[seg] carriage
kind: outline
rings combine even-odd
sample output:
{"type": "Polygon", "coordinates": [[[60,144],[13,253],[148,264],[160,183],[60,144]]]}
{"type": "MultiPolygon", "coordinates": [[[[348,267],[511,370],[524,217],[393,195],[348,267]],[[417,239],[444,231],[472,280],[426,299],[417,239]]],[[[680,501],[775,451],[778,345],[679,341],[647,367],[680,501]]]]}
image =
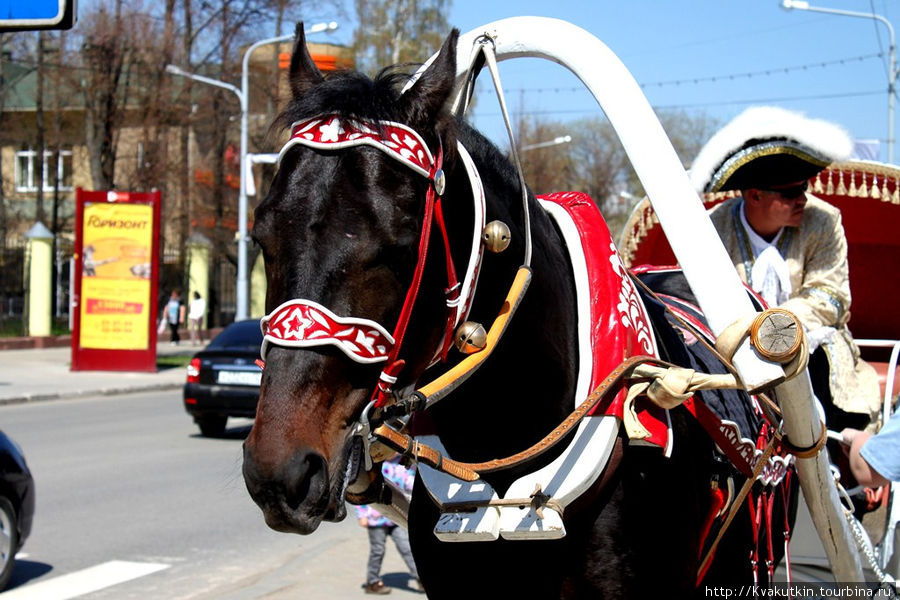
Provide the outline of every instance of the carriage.
{"type": "MultiPolygon", "coordinates": [[[[900,393],[900,321],[891,303],[884,300],[900,292],[900,280],[884,276],[884,264],[895,264],[898,253],[896,230],[900,213],[900,167],[871,161],[853,160],[832,165],[809,180],[809,191],[839,209],[847,240],[852,302],[850,328],[863,356],[877,371],[882,398],[882,422],[889,420],[900,393]]],[[[677,261],[648,199],[642,199],[633,209],[622,231],[619,247],[627,266],[641,269],[640,265],[674,265],[677,261]]],[[[873,531],[868,532],[875,545],[878,567],[896,577],[900,574],[894,552],[896,540],[895,535],[900,509],[894,501],[897,483],[890,485],[890,493],[878,494],[880,513],[873,531]]],[[[708,210],[732,196],[735,192],[718,192],[704,195],[703,204],[708,210]]]]}
{"type": "Polygon", "coordinates": [[[398,94],[396,75],[370,79],[351,73],[325,79],[310,60],[300,26],[291,61],[292,100],[280,119],[290,132],[271,191],[257,209],[253,234],[265,257],[268,283],[263,379],[257,418],[244,447],[244,480],[271,528],[304,534],[345,515],[344,501],[379,504],[397,520],[408,524],[420,574],[430,597],[491,597],[500,593],[552,598],[643,596],[662,580],[670,597],[702,596],[699,585],[770,581],[788,542],[798,478],[838,581],[862,581],[861,561],[821,450],[825,438],[803,370],[802,336],[792,315],[762,310],[745,291],[659,122],[629,72],[600,41],[576,26],[552,19],[527,17],[497,21],[459,37],[455,32],[398,94]],[[511,161],[462,120],[479,71],[488,68],[506,114],[496,62],[519,56],[544,57],[573,71],[593,93],[618,134],[641,180],[698,306],[677,312],[645,282],[631,276],[594,202],[580,193],[534,198],[527,189],[513,148],[511,161]],[[395,451],[419,464],[412,502],[378,477],[378,462],[395,451]],[[771,343],[791,336],[787,351],[771,343]],[[777,404],[763,392],[776,388],[777,404]]]}

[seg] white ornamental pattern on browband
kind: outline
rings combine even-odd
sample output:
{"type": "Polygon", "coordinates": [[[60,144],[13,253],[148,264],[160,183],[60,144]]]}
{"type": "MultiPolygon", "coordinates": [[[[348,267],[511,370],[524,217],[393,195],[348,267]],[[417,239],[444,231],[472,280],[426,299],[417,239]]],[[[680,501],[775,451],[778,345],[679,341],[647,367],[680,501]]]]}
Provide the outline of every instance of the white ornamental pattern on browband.
{"type": "Polygon", "coordinates": [[[291,129],[291,138],[282,149],[278,158],[279,165],[286,151],[293,146],[298,144],[314,148],[333,150],[352,146],[367,145],[381,150],[426,177],[431,178],[435,163],[433,155],[421,137],[413,130],[402,124],[389,121],[378,121],[379,129],[375,129],[363,122],[340,118],[335,115],[326,115],[294,123],[291,129]]]}
{"type": "Polygon", "coordinates": [[[264,338],[261,355],[265,362],[268,343],[289,347],[310,347],[330,344],[336,346],[354,361],[362,363],[375,363],[385,361],[394,343],[393,337],[380,324],[368,319],[349,317],[339,317],[323,306],[313,301],[299,299],[286,302],[277,308],[260,322],[264,338]]]}

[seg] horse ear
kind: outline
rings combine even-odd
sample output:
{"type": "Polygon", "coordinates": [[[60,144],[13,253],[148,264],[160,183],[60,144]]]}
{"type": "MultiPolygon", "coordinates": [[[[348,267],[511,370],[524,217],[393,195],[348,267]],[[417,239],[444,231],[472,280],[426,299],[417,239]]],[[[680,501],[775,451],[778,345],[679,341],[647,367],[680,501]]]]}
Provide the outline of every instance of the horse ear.
{"type": "Polygon", "coordinates": [[[304,94],[312,87],[322,82],[324,78],[309,54],[305,39],[303,21],[296,23],[295,36],[290,65],[289,76],[291,90],[294,98],[298,98],[304,94]]]}
{"type": "Polygon", "coordinates": [[[401,98],[409,123],[419,125],[433,123],[448,99],[454,87],[456,72],[456,48],[459,35],[458,29],[453,29],[444,42],[438,56],[413,85],[401,98]]]}

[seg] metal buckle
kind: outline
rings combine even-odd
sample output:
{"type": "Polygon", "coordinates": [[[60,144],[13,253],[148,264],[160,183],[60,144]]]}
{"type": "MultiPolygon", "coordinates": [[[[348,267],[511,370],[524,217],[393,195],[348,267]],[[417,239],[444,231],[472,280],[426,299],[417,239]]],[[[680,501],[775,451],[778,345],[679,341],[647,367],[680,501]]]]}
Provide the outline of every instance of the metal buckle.
{"type": "Polygon", "coordinates": [[[371,445],[374,439],[369,418],[370,411],[374,408],[375,400],[371,400],[366,406],[362,412],[354,430],[350,436],[357,436],[361,438],[365,471],[371,471],[373,466],[371,455],[371,445]]]}

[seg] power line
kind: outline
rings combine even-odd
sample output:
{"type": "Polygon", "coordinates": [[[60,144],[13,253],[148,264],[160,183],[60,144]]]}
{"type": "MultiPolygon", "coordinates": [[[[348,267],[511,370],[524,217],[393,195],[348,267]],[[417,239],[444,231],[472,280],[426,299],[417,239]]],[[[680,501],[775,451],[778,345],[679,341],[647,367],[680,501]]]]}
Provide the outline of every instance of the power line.
{"type": "MultiPolygon", "coordinates": [[[[653,105],[654,110],[668,110],[717,106],[744,105],[752,105],[814,100],[822,100],[879,95],[884,93],[883,89],[866,91],[798,96],[788,96],[750,99],[728,100],[681,104],[653,105]]],[[[524,110],[517,113],[525,116],[591,114],[596,113],[596,107],[581,109],[550,109],[524,110]]],[[[500,116],[501,112],[482,112],[475,108],[478,117],[493,117],[500,116]]]]}
{"type": "Polygon", "coordinates": [[[797,71],[804,71],[815,68],[825,68],[836,65],[843,65],[853,62],[862,62],[869,59],[883,57],[884,53],[877,53],[851,58],[847,58],[795,66],[778,68],[773,68],[737,74],[711,76],[698,78],[664,81],[639,84],[643,87],[653,86],[660,87],[671,85],[693,84],[738,79],[787,74],[797,71]]]}
{"type": "MultiPolygon", "coordinates": [[[[861,62],[875,58],[883,58],[885,53],[878,53],[801,65],[765,69],[757,71],[673,80],[639,83],[640,88],[674,86],[725,81],[732,81],[738,79],[749,79],[755,77],[780,75],[798,71],[804,71],[816,68],[826,68],[838,65],[844,65],[854,62],[861,62]]],[[[585,91],[583,86],[571,86],[573,87],[531,88],[504,88],[504,92],[509,94],[522,92],[537,93],[568,93],[585,91]]]]}

